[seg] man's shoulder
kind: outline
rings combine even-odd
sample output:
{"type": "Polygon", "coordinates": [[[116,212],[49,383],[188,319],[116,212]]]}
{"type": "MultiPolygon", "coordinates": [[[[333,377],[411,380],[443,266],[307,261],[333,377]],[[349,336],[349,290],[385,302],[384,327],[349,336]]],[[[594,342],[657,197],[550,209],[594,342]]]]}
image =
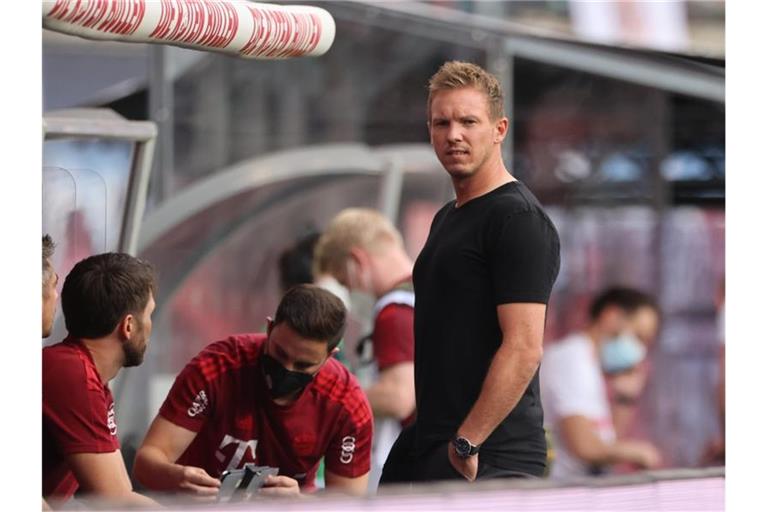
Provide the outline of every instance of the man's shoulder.
{"type": "Polygon", "coordinates": [[[321,393],[339,392],[346,391],[353,391],[359,388],[359,384],[354,376],[347,367],[331,356],[326,363],[321,368],[313,382],[321,393]]]}
{"type": "Polygon", "coordinates": [[[194,367],[201,371],[206,379],[210,381],[224,374],[251,366],[258,360],[266,335],[261,333],[246,333],[231,335],[224,339],[210,343],[189,362],[188,367],[194,367]]]}
{"type": "Polygon", "coordinates": [[[508,216],[534,213],[538,214],[543,213],[543,209],[537,198],[533,194],[521,181],[515,181],[506,184],[498,189],[497,193],[489,194],[487,207],[486,211],[493,216],[502,215],[508,216]]]}
{"type": "Polygon", "coordinates": [[[64,389],[68,393],[83,387],[94,389],[102,389],[103,385],[94,366],[80,347],[75,343],[66,340],[42,349],[42,375],[44,396],[46,391],[51,392],[64,389]]]}
{"type": "Polygon", "coordinates": [[[431,225],[431,228],[441,221],[454,207],[456,202],[455,199],[447,202],[441,207],[438,210],[433,217],[431,225]]]}
{"type": "Polygon", "coordinates": [[[328,404],[344,408],[356,423],[366,421],[367,417],[366,411],[370,412],[367,399],[355,376],[341,363],[335,359],[330,358],[313,381],[313,388],[315,392],[326,400],[328,404]]]}
{"type": "Polygon", "coordinates": [[[262,333],[244,333],[240,334],[233,334],[221,340],[215,341],[206,346],[196,357],[201,358],[226,359],[236,363],[246,364],[258,358],[262,345],[266,339],[266,335],[262,333]]]}
{"type": "Polygon", "coordinates": [[[42,349],[42,359],[44,364],[49,362],[60,361],[70,361],[80,359],[78,354],[79,350],[75,345],[64,340],[64,341],[51,345],[47,346],[42,349]]]}
{"type": "Polygon", "coordinates": [[[411,284],[410,287],[397,288],[389,291],[380,297],[374,305],[373,310],[374,321],[378,323],[383,315],[392,315],[403,311],[406,315],[415,305],[415,293],[411,284]]]}
{"type": "Polygon", "coordinates": [[[545,350],[554,355],[567,354],[571,354],[577,352],[585,352],[589,347],[590,342],[588,337],[583,333],[571,333],[565,337],[551,342],[545,350]]]}
{"type": "Polygon", "coordinates": [[[578,366],[582,365],[584,360],[591,360],[591,351],[592,349],[590,340],[583,333],[573,333],[560,340],[549,343],[545,348],[542,363],[542,367],[550,368],[554,366],[559,368],[563,366],[578,366]]]}

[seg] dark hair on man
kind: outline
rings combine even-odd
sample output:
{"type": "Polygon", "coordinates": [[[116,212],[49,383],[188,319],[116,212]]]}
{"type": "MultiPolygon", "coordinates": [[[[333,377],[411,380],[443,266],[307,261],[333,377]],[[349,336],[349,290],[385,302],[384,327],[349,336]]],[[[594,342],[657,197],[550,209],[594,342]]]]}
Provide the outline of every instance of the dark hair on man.
{"type": "Polygon", "coordinates": [[[122,319],[128,314],[140,315],[146,307],[151,292],[154,296],[156,289],[156,280],[153,268],[149,263],[124,253],[106,253],[88,257],[77,263],[67,276],[64,282],[61,295],[61,304],[67,329],[71,336],[90,339],[103,337],[111,333],[122,319]]]}
{"type": "Polygon", "coordinates": [[[301,238],[293,245],[284,250],[280,255],[278,261],[280,285],[283,292],[298,284],[307,284],[313,282],[313,278],[312,267],[314,250],[320,236],[320,232],[312,232],[301,238]]]}
{"type": "Polygon", "coordinates": [[[303,338],[326,341],[329,351],[333,350],[339,343],[343,335],[346,324],[346,309],[342,301],[329,291],[314,285],[303,284],[292,287],[283,297],[277,309],[274,321],[274,326],[284,322],[303,338]]]}
{"type": "Polygon", "coordinates": [[[55,251],[55,244],[49,234],[45,234],[42,238],[42,282],[44,286],[52,277],[52,272],[53,268],[50,259],[53,255],[55,251]]]}
{"type": "Polygon", "coordinates": [[[649,307],[658,313],[659,309],[657,304],[653,297],[639,290],[627,287],[614,286],[606,289],[597,296],[593,301],[590,307],[590,319],[594,321],[598,318],[603,311],[609,306],[617,306],[630,315],[643,307],[649,307]]]}

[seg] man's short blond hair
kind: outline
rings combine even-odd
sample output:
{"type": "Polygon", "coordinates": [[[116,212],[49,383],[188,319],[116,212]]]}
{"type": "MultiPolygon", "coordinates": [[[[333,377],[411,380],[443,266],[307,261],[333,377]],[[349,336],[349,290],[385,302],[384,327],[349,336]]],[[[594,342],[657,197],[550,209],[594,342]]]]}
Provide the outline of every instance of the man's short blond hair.
{"type": "Polygon", "coordinates": [[[329,274],[341,282],[346,282],[347,262],[352,248],[357,247],[371,253],[376,253],[380,248],[393,243],[403,247],[403,239],[397,230],[385,216],[376,210],[364,208],[348,208],[336,215],[318,241],[314,251],[313,272],[315,276],[329,274]]]}
{"type": "Polygon", "coordinates": [[[495,121],[504,117],[504,103],[503,92],[497,78],[479,66],[472,63],[459,61],[448,61],[442,65],[436,73],[430,78],[428,87],[429,91],[427,110],[428,120],[431,120],[431,105],[435,93],[440,91],[458,89],[466,87],[473,87],[486,95],[488,102],[490,119],[495,121]]]}

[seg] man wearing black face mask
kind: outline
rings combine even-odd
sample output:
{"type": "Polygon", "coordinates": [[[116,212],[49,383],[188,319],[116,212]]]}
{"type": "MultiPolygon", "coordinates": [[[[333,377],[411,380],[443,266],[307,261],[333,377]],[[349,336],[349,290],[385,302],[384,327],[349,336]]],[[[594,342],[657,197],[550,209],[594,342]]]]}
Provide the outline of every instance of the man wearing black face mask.
{"type": "Polygon", "coordinates": [[[355,378],[332,357],[344,331],[346,311],[341,301],[329,292],[313,285],[299,285],[288,291],[278,307],[274,320],[268,319],[267,335],[259,334],[236,335],[210,345],[191,361],[178,376],[137,454],[133,475],[143,484],[153,490],[181,492],[210,497],[218,492],[219,478],[224,471],[241,468],[247,463],[278,467],[280,474],[267,480],[261,495],[298,496],[301,490],[309,492],[315,490],[315,476],[321,457],[326,459],[326,487],[352,494],[364,494],[367,486],[372,430],[372,414],[368,403],[355,378]]]}

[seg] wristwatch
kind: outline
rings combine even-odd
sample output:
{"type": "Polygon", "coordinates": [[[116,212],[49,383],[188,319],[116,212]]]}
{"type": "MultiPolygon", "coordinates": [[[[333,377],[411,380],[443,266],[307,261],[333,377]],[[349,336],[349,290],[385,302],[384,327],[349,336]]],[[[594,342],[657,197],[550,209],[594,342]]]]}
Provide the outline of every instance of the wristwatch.
{"type": "Polygon", "coordinates": [[[475,455],[479,452],[480,446],[472,445],[470,441],[463,437],[459,436],[455,436],[452,440],[453,445],[456,453],[460,458],[467,458],[475,455]]]}

